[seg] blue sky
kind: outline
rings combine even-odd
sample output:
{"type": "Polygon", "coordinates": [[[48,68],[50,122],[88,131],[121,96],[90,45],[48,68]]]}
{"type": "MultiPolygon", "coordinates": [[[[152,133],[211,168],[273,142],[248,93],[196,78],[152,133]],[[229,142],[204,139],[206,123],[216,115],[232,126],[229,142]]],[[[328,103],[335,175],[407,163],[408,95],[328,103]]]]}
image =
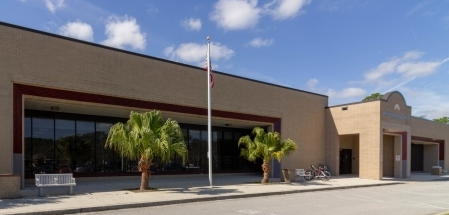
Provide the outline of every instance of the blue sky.
{"type": "MultiPolygon", "coordinates": [[[[108,0],[85,1],[81,0],[3,0],[0,5],[0,21],[79,39],[197,66],[204,66],[206,47],[206,37],[210,36],[212,41],[211,56],[214,70],[239,76],[322,94],[329,95],[329,105],[359,101],[374,92],[384,93],[391,90],[400,91],[413,109],[412,115],[425,117],[431,119],[449,115],[449,6],[449,0],[405,1],[373,0],[206,0],[173,1],[137,0],[130,1],[108,0]]],[[[215,84],[220,85],[217,78],[215,84]]]]}

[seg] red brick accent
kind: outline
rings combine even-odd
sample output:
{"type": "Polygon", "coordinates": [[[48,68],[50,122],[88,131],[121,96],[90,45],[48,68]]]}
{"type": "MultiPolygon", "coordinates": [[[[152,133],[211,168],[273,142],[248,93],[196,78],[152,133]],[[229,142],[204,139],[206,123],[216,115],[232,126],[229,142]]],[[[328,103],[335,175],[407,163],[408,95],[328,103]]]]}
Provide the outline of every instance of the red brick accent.
{"type": "Polygon", "coordinates": [[[278,120],[275,122],[274,121],[274,125],[273,128],[274,126],[274,131],[279,132],[277,133],[281,133],[281,120],[280,119],[278,120]]]}

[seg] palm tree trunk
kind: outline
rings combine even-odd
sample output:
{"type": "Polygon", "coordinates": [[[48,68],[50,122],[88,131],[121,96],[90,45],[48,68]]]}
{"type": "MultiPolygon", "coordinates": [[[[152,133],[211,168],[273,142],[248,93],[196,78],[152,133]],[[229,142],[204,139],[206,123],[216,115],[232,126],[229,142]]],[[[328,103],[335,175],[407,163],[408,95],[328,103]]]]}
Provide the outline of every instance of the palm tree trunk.
{"type": "Polygon", "coordinates": [[[269,164],[269,163],[264,161],[262,165],[263,174],[263,178],[261,182],[262,183],[269,183],[269,173],[271,168],[269,164]]]}
{"type": "Polygon", "coordinates": [[[139,171],[142,172],[141,180],[140,191],[143,191],[148,189],[149,188],[148,184],[150,175],[150,171],[149,169],[152,163],[152,161],[150,160],[146,160],[142,158],[141,158],[138,165],[139,165],[139,171]]]}

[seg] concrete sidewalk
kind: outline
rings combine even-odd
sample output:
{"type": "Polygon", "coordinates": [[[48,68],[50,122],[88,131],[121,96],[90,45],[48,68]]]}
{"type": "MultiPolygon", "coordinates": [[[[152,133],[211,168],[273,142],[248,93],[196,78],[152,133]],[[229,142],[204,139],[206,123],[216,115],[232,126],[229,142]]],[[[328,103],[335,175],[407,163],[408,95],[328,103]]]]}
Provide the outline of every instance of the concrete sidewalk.
{"type": "Polygon", "coordinates": [[[428,174],[413,174],[410,179],[400,180],[386,178],[380,181],[374,180],[360,179],[356,176],[348,176],[334,177],[329,181],[322,181],[318,180],[287,183],[282,183],[275,179],[268,185],[257,184],[261,179],[262,175],[244,175],[240,174],[214,175],[213,187],[209,187],[208,175],[199,175],[153,176],[150,179],[150,187],[163,189],[159,191],[135,192],[128,189],[137,189],[140,184],[140,178],[136,177],[127,180],[78,182],[74,190],[74,195],[66,195],[66,187],[44,188],[44,197],[38,197],[35,185],[28,185],[21,193],[22,199],[12,199],[0,200],[0,214],[65,214],[129,208],[176,204],[194,202],[274,195],[307,192],[322,190],[354,188],[358,187],[377,186],[437,180],[449,180],[449,175],[441,176],[435,176],[428,174]]]}

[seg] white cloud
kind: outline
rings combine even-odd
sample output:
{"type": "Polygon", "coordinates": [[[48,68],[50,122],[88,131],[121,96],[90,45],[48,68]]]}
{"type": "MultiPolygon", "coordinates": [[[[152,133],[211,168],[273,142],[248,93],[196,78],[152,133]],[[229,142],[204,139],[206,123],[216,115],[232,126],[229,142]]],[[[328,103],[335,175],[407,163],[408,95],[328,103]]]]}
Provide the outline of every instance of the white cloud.
{"type": "Polygon", "coordinates": [[[170,46],[165,48],[164,50],[164,54],[167,56],[171,56],[171,55],[174,51],[175,46],[173,45],[170,46]]]}
{"type": "Polygon", "coordinates": [[[92,42],[93,40],[93,35],[94,33],[92,28],[89,24],[78,21],[76,22],[69,22],[65,25],[60,27],[59,30],[59,34],[65,36],[87,41],[92,42]]]}
{"type": "Polygon", "coordinates": [[[416,90],[407,89],[403,89],[402,92],[406,100],[407,104],[412,106],[412,115],[419,116],[426,115],[426,118],[431,119],[439,118],[445,116],[449,116],[449,97],[443,93],[444,94],[439,94],[430,90],[420,88],[416,90]]]}
{"type": "MultiPolygon", "coordinates": [[[[173,60],[177,60],[189,63],[193,63],[197,65],[203,65],[205,61],[207,50],[207,44],[189,43],[182,43],[177,48],[173,45],[168,47],[164,49],[164,54],[173,60]]],[[[212,64],[216,60],[226,59],[224,60],[230,59],[234,55],[234,51],[225,46],[218,43],[211,42],[211,48],[210,46],[212,64]]]]}
{"type": "Polygon", "coordinates": [[[249,46],[250,45],[254,47],[271,46],[274,40],[272,39],[266,39],[258,38],[254,38],[253,40],[249,42],[249,46]]]}
{"type": "Polygon", "coordinates": [[[280,20],[282,20],[295,17],[296,16],[301,13],[300,9],[306,5],[311,3],[311,0],[274,0],[274,1],[265,5],[265,8],[270,15],[275,19],[280,20]]]}
{"type": "Polygon", "coordinates": [[[403,86],[416,78],[416,76],[415,76],[411,78],[399,84],[398,84],[395,86],[384,92],[383,94],[386,94],[387,92],[391,92],[396,89],[403,86]]]}
{"type": "Polygon", "coordinates": [[[134,49],[144,50],[146,46],[146,34],[141,32],[140,27],[137,23],[136,19],[132,17],[126,15],[122,17],[114,16],[110,16],[107,21],[106,26],[105,32],[107,39],[101,42],[104,46],[105,45],[122,49],[126,46],[130,46],[134,49]]]}
{"type": "Polygon", "coordinates": [[[43,0],[45,3],[47,8],[50,12],[55,13],[56,10],[65,6],[64,1],[65,0],[43,0]]]}
{"type": "Polygon", "coordinates": [[[380,79],[384,76],[388,74],[393,73],[395,72],[397,67],[401,62],[419,59],[424,53],[415,51],[409,51],[399,58],[395,57],[390,60],[386,62],[383,62],[380,64],[375,68],[370,70],[364,74],[365,80],[365,82],[369,82],[376,81],[380,79]]]}
{"type": "Polygon", "coordinates": [[[443,62],[409,62],[401,64],[397,67],[397,72],[401,74],[405,77],[407,77],[426,76],[435,72],[441,64],[443,62]]]}
{"type": "Polygon", "coordinates": [[[380,64],[375,68],[370,70],[366,73],[364,75],[366,81],[373,81],[377,80],[381,78],[385,75],[394,72],[396,67],[399,62],[399,60],[397,59],[393,59],[387,62],[384,62],[380,64]]]}
{"type": "Polygon", "coordinates": [[[354,97],[363,96],[367,94],[366,91],[360,88],[348,88],[339,92],[335,91],[336,90],[330,89],[328,90],[327,95],[331,98],[347,98],[354,97]]]}
{"type": "Polygon", "coordinates": [[[238,30],[245,29],[253,27],[257,24],[260,17],[261,10],[257,6],[257,0],[221,0],[216,3],[214,7],[214,11],[210,15],[210,19],[216,22],[218,26],[226,30],[238,30]]]}
{"type": "Polygon", "coordinates": [[[306,84],[308,88],[312,89],[318,84],[318,80],[313,78],[314,79],[310,79],[306,84]]]}
{"type": "Polygon", "coordinates": [[[26,2],[26,0],[17,0],[21,2],[26,2]]]}
{"type": "Polygon", "coordinates": [[[202,25],[202,23],[200,19],[189,18],[191,19],[186,19],[182,21],[181,22],[181,26],[188,30],[197,30],[197,31],[201,29],[202,25]]]}

